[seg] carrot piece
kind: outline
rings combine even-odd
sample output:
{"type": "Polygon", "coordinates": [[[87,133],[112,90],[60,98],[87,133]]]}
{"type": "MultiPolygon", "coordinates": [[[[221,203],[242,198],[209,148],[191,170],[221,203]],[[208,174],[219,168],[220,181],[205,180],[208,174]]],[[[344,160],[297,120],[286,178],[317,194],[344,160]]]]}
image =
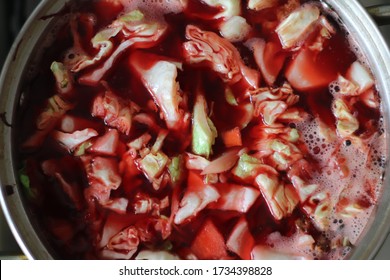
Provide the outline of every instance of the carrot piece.
{"type": "Polygon", "coordinates": [[[200,259],[225,259],[228,257],[225,243],[224,239],[222,235],[214,224],[210,219],[207,219],[202,226],[197,235],[193,241],[191,247],[191,251],[200,259]]]}
{"type": "Polygon", "coordinates": [[[239,127],[236,127],[232,129],[224,132],[222,134],[222,139],[226,147],[229,147],[242,146],[242,142],[241,133],[239,127]]]}

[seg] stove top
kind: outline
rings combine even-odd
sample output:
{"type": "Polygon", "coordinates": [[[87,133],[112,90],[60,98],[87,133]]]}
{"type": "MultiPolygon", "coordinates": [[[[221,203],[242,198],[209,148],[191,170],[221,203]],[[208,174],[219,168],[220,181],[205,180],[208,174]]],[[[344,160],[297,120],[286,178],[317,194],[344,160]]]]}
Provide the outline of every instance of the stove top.
{"type": "MultiPolygon", "coordinates": [[[[0,70],[4,62],[7,52],[11,45],[13,40],[22,26],[24,21],[39,2],[41,0],[16,0],[12,1],[0,1],[0,38],[3,38],[0,42],[0,70]]],[[[16,242],[14,239],[2,212],[0,208],[0,259],[19,259],[24,257],[16,242]]],[[[383,245],[376,257],[376,259],[386,260],[390,260],[390,235],[383,245]]],[[[371,6],[381,4],[390,4],[390,0],[358,0],[365,6],[371,6]]],[[[381,26],[380,29],[389,45],[390,45],[390,25],[385,26],[381,26]]]]}

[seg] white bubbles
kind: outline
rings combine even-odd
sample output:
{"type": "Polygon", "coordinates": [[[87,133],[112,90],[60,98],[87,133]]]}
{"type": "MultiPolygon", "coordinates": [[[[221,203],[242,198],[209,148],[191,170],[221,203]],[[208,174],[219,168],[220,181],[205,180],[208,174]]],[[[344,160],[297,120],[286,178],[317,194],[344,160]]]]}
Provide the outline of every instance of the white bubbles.
{"type": "Polygon", "coordinates": [[[272,250],[279,253],[280,255],[279,257],[291,259],[315,259],[315,251],[312,250],[312,247],[315,242],[314,238],[310,235],[302,232],[297,231],[289,237],[283,236],[278,232],[274,232],[268,235],[266,243],[272,250]]]}
{"type": "MultiPolygon", "coordinates": [[[[365,228],[373,212],[375,206],[375,202],[380,195],[383,174],[386,163],[386,143],[384,134],[379,133],[374,135],[368,140],[358,138],[349,140],[339,138],[336,133],[322,124],[317,120],[311,120],[297,125],[301,138],[305,143],[309,151],[310,155],[318,164],[319,170],[308,183],[319,185],[318,192],[327,192],[330,196],[332,206],[332,210],[327,220],[330,226],[330,232],[333,232],[335,236],[327,236],[330,240],[347,237],[351,244],[356,244],[365,228]],[[360,212],[358,208],[355,212],[345,214],[340,212],[337,205],[341,197],[347,197],[350,202],[358,202],[366,199],[367,205],[360,212]]],[[[348,248],[344,248],[332,253],[332,258],[342,258],[350,252],[348,248]]],[[[379,123],[378,131],[383,131],[383,119],[379,123]]],[[[337,91],[336,84],[333,85],[333,90],[337,91]]]]}
{"type": "Polygon", "coordinates": [[[334,144],[329,142],[320,130],[320,126],[316,120],[311,120],[298,124],[297,127],[303,140],[307,146],[313,157],[318,161],[320,161],[331,152],[334,148],[334,144]]]}
{"type": "Polygon", "coordinates": [[[329,92],[334,96],[336,96],[340,91],[341,87],[339,83],[340,82],[336,80],[336,81],[331,82],[329,85],[329,92]]]}

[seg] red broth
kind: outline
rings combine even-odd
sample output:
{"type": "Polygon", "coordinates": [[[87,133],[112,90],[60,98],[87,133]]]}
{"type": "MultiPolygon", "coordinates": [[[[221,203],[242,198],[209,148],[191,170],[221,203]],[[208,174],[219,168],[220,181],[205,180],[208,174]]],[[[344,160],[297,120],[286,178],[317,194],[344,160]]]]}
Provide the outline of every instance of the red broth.
{"type": "Polygon", "coordinates": [[[253,1],[254,6],[248,6],[249,1],[221,1],[221,5],[213,6],[206,1],[117,1],[103,0],[70,7],[69,18],[44,56],[36,76],[27,86],[26,105],[21,111],[18,154],[20,180],[33,213],[37,217],[56,258],[75,259],[127,259],[142,258],[219,259],[343,259],[356,246],[381,192],[385,158],[379,95],[369,68],[343,26],[317,1],[253,1]],[[294,29],[294,16],[301,13],[313,19],[303,24],[304,33],[294,29]],[[239,9],[223,8],[226,2],[238,4],[239,9]],[[286,22],[293,30],[282,28],[286,22]]]}

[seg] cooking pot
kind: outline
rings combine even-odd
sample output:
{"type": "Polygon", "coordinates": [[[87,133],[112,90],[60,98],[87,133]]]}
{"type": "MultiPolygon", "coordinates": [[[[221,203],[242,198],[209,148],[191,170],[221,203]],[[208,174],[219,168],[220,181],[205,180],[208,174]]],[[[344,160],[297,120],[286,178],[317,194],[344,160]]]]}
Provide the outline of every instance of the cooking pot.
{"type": "MultiPolygon", "coordinates": [[[[17,136],[15,132],[18,114],[18,110],[23,102],[25,87],[34,76],[35,68],[47,48],[51,43],[58,27],[66,20],[67,14],[62,12],[69,0],[43,0],[28,20],[15,41],[4,66],[0,81],[0,111],[1,115],[0,128],[0,200],[5,216],[20,247],[28,259],[54,259],[55,255],[46,242],[43,234],[37,223],[38,218],[29,209],[24,197],[18,180],[15,156],[16,148],[13,144],[17,136]]],[[[386,132],[386,146],[389,147],[390,115],[390,54],[387,46],[376,25],[365,9],[355,0],[344,1],[328,0],[323,4],[336,14],[365,54],[377,82],[377,87],[382,97],[382,109],[386,132]]],[[[388,164],[384,176],[384,189],[377,207],[360,239],[357,247],[353,249],[349,257],[353,259],[370,259],[374,257],[389,233],[390,225],[390,191],[389,166],[388,164]]],[[[376,7],[372,10],[380,20],[386,17],[386,9],[376,7]]],[[[387,149],[387,159],[390,156],[387,149]]]]}

